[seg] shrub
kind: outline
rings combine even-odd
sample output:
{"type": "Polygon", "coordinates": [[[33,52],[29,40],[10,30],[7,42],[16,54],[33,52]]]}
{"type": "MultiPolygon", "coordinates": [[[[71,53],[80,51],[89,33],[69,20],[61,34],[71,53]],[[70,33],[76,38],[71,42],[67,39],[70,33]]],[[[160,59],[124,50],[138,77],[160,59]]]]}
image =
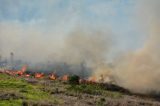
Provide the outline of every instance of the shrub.
{"type": "Polygon", "coordinates": [[[75,85],[79,84],[79,76],[75,75],[71,76],[70,75],[68,82],[70,83],[68,84],[75,85]]]}

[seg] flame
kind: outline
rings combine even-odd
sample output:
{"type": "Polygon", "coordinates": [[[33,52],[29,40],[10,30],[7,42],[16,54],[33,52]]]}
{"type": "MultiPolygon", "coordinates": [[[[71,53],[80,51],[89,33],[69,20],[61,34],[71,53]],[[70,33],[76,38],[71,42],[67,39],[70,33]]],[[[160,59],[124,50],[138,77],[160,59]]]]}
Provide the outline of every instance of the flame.
{"type": "Polygon", "coordinates": [[[52,75],[49,75],[49,78],[52,80],[56,80],[57,78],[58,77],[54,74],[50,74],[52,75]]]}
{"type": "MultiPolygon", "coordinates": [[[[26,65],[22,67],[21,70],[16,71],[14,70],[0,70],[0,73],[5,73],[9,75],[15,76],[16,75],[27,77],[29,77],[32,75],[25,73],[27,69],[27,66],[26,65]]],[[[80,78],[79,83],[84,84],[93,84],[101,82],[105,81],[104,80],[104,76],[102,75],[101,74],[100,78],[95,77],[97,76],[92,76],[87,79],[81,79],[80,78]]],[[[50,75],[48,76],[50,80],[54,80],[58,79],[64,81],[68,81],[69,79],[69,75],[66,75],[68,74],[61,76],[63,77],[59,77],[54,73],[50,73],[52,74],[48,74],[50,75]]],[[[42,78],[46,75],[43,73],[35,73],[34,76],[36,78],[42,78]]]]}
{"type": "Polygon", "coordinates": [[[68,75],[64,75],[62,78],[63,81],[68,81],[69,77],[68,75]]]}
{"type": "Polygon", "coordinates": [[[22,71],[17,71],[16,74],[20,76],[21,76],[25,73],[22,71]]]}
{"type": "MultiPolygon", "coordinates": [[[[16,71],[15,74],[20,75],[18,76],[22,76],[25,72],[27,70],[27,66],[26,65],[22,67],[21,70],[16,71]]],[[[12,72],[13,74],[15,73],[13,72],[12,72]]]]}
{"type": "Polygon", "coordinates": [[[43,78],[44,76],[44,74],[42,73],[35,73],[35,78],[43,78]]]}
{"type": "Polygon", "coordinates": [[[27,66],[26,65],[22,67],[21,71],[24,72],[27,70],[27,66]]]}
{"type": "Polygon", "coordinates": [[[93,84],[97,83],[97,78],[94,76],[92,76],[87,79],[80,79],[79,82],[81,84],[93,84]]]}
{"type": "Polygon", "coordinates": [[[88,78],[87,82],[92,83],[96,83],[96,77],[94,76],[92,76],[88,78]]]}
{"type": "Polygon", "coordinates": [[[30,77],[32,75],[28,74],[25,74],[25,77],[30,77]]]}

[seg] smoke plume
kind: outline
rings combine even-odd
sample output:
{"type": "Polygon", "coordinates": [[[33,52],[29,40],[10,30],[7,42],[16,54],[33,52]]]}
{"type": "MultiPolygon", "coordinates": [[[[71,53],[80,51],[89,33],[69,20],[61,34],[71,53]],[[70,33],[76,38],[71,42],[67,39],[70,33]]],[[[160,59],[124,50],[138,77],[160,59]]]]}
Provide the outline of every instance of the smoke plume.
{"type": "Polygon", "coordinates": [[[68,33],[55,33],[54,31],[49,33],[40,28],[35,25],[35,29],[32,25],[32,27],[29,25],[24,25],[17,22],[13,23],[0,23],[0,38],[1,52],[0,52],[3,57],[9,57],[10,52],[13,52],[15,56],[15,60],[19,59],[23,61],[26,61],[33,64],[30,65],[30,69],[35,70],[50,70],[55,71],[59,74],[67,73],[78,74],[78,75],[82,74],[82,69],[83,71],[84,76],[86,76],[94,74],[97,76],[96,72],[101,73],[98,75],[105,73],[101,70],[105,70],[106,67],[104,65],[106,62],[106,56],[109,51],[111,44],[111,40],[110,36],[113,34],[109,31],[105,31],[98,28],[99,29],[86,28],[78,27],[74,28],[68,33]],[[43,63],[47,64],[48,61],[50,61],[51,67],[43,68],[47,66],[42,65],[38,65],[36,64],[43,63]],[[63,36],[62,38],[58,37],[58,35],[63,36]],[[57,67],[61,67],[62,68],[57,68],[57,67]],[[68,65],[69,67],[65,66],[68,65]],[[56,36],[51,36],[54,35],[56,36]],[[91,70],[93,71],[88,71],[91,70]],[[101,71],[96,71],[99,70],[101,71]]]}
{"type": "Polygon", "coordinates": [[[160,1],[158,0],[152,0],[154,1],[146,0],[139,2],[138,1],[137,12],[138,10],[137,18],[143,20],[139,20],[139,26],[143,27],[141,30],[149,34],[149,36],[143,47],[132,53],[127,54],[125,57],[126,58],[121,58],[121,60],[117,66],[114,75],[115,75],[117,79],[116,80],[118,84],[124,87],[129,89],[134,92],[143,93],[150,93],[154,92],[155,93],[159,93],[160,91],[160,51],[159,47],[160,39],[160,22],[159,20],[160,16],[159,11],[160,1]]]}
{"type": "MultiPolygon", "coordinates": [[[[61,48],[56,54],[57,54],[56,61],[64,62],[72,66],[73,66],[74,71],[78,70],[77,65],[83,64],[84,66],[84,67],[88,68],[92,70],[92,71],[88,73],[92,74],[96,74],[93,72],[97,72],[102,74],[107,70],[104,70],[104,64],[106,64],[106,56],[110,48],[111,44],[111,39],[109,36],[113,34],[108,31],[102,31],[97,30],[97,31],[92,29],[88,30],[88,29],[86,30],[82,28],[78,28],[72,32],[66,38],[61,48]],[[103,72],[102,69],[102,65],[103,67],[103,72]]],[[[85,74],[86,72],[86,70],[83,69],[85,74]]],[[[81,69],[83,66],[80,66],[81,69]]]]}

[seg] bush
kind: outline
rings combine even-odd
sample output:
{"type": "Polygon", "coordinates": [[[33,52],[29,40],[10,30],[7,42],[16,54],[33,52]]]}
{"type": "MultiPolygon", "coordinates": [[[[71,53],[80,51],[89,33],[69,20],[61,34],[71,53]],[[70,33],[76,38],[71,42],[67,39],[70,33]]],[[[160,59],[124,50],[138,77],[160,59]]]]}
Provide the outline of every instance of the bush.
{"type": "Polygon", "coordinates": [[[68,84],[75,85],[79,84],[79,76],[75,75],[71,76],[70,75],[68,82],[70,83],[68,84]]]}

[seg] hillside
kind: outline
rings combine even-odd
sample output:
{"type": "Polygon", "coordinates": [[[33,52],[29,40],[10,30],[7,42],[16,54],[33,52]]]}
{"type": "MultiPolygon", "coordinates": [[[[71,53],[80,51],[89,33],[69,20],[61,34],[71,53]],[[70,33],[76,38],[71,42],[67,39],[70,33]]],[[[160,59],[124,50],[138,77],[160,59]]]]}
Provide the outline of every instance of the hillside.
{"type": "Polygon", "coordinates": [[[4,74],[0,74],[0,106],[160,106],[160,102],[158,99],[145,96],[141,96],[124,93],[116,91],[106,90],[106,88],[105,87],[98,84],[87,84],[71,85],[66,82],[64,82],[57,80],[53,80],[53,81],[46,78],[40,79],[30,78],[26,78],[11,76],[4,74]]]}

